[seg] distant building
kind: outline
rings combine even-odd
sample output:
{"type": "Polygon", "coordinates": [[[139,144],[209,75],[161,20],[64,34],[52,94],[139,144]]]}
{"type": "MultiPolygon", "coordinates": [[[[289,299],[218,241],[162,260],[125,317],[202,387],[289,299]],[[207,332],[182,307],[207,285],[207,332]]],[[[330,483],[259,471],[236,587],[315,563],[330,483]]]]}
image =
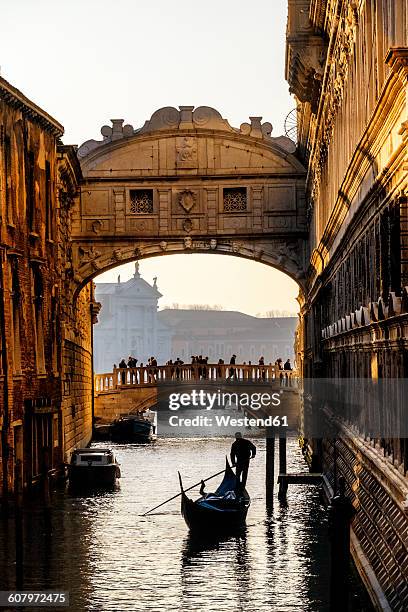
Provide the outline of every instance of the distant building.
{"type": "Polygon", "coordinates": [[[157,290],[156,279],[152,286],[140,277],[138,261],[136,262],[134,276],[126,282],[120,283],[120,276],[117,283],[96,283],[95,297],[102,305],[99,322],[94,329],[94,368],[95,372],[111,371],[113,364],[118,364],[123,357],[127,362],[129,354],[138,359],[138,364],[147,362],[148,358],[154,355],[160,363],[168,359],[171,351],[170,331],[162,325],[157,315],[158,301],[163,295],[157,290]]]}
{"type": "Polygon", "coordinates": [[[107,372],[122,359],[132,355],[145,364],[150,356],[154,355],[160,364],[178,357],[188,363],[193,355],[202,355],[214,363],[220,358],[228,362],[232,354],[236,354],[238,363],[251,361],[255,364],[262,354],[266,363],[273,362],[279,357],[285,360],[289,357],[293,360],[293,350],[297,317],[260,318],[234,311],[179,309],[165,309],[158,312],[158,301],[163,295],[157,290],[156,282],[152,285],[141,279],[137,263],[135,273],[129,281],[121,283],[119,277],[117,283],[96,283],[96,298],[102,305],[99,321],[94,330],[94,362],[95,372],[107,372]]]}

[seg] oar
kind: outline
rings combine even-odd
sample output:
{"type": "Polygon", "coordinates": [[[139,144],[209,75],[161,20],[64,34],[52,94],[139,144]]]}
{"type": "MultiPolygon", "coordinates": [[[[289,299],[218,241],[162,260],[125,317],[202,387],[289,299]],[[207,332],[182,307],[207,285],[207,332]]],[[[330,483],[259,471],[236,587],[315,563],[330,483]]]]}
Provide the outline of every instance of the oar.
{"type": "MultiPolygon", "coordinates": [[[[192,489],[201,484],[201,482],[206,482],[211,479],[225,472],[225,467],[224,469],[210,476],[203,480],[201,480],[197,483],[184,490],[184,492],[190,491],[192,489]]],[[[163,502],[155,507],[149,510],[140,516],[145,516],[169,502],[175,499],[183,493],[181,492],[163,502]]]]}

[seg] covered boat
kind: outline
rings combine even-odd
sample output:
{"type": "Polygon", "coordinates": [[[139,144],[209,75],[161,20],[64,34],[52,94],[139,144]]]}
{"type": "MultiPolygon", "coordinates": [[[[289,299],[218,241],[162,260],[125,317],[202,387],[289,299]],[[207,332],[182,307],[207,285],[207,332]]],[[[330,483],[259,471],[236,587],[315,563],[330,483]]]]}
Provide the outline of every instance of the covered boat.
{"type": "Polygon", "coordinates": [[[155,413],[151,411],[147,412],[125,415],[122,416],[113,422],[111,430],[112,439],[117,441],[138,442],[149,442],[155,433],[155,413]]]}
{"type": "Polygon", "coordinates": [[[229,464],[228,460],[226,460],[226,467],[223,480],[214,493],[204,494],[198,499],[194,501],[189,498],[184,491],[181,476],[179,476],[181,491],[181,512],[190,530],[210,532],[230,532],[239,529],[245,525],[246,516],[250,505],[250,498],[245,488],[243,488],[229,464]]]}
{"type": "Polygon", "coordinates": [[[119,465],[112,450],[108,448],[84,448],[75,450],[72,455],[69,467],[69,484],[71,488],[109,488],[114,486],[121,475],[119,465]]]}

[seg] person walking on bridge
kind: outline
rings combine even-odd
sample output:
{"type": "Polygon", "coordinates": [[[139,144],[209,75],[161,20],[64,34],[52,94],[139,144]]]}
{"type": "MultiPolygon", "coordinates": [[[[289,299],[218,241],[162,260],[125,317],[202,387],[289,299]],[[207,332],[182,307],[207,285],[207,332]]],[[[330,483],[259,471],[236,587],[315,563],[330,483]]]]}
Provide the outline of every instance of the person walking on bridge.
{"type": "Polygon", "coordinates": [[[256,448],[254,444],[248,440],[242,437],[241,432],[235,432],[235,440],[232,445],[230,454],[232,465],[236,467],[236,475],[242,486],[244,489],[246,484],[248,473],[250,459],[256,457],[256,448]]]}

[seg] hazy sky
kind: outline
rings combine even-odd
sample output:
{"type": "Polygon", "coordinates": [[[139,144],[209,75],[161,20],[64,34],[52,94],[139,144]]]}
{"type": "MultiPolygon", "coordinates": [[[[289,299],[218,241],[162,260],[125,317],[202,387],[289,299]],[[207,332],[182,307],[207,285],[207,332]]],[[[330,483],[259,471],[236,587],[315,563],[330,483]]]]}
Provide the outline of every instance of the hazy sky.
{"type": "MultiPolygon", "coordinates": [[[[0,0],[0,57],[1,75],[57,119],[65,126],[64,143],[79,144],[90,138],[100,139],[100,128],[112,118],[122,118],[137,128],[157,109],[164,106],[195,105],[213,106],[236,128],[251,115],[260,115],[274,125],[273,136],[283,133],[284,117],[295,106],[284,78],[285,37],[287,0],[208,0],[204,1],[184,0],[58,0],[0,0]]],[[[142,270],[149,277],[157,275],[167,303],[218,303],[251,313],[275,309],[296,310],[297,304],[292,300],[297,293],[296,284],[282,274],[261,264],[225,256],[189,256],[177,256],[177,275],[173,256],[143,262],[142,270]],[[211,282],[209,270],[216,270],[219,282],[211,282]]],[[[108,273],[108,280],[117,279],[117,269],[108,273]]]]}

